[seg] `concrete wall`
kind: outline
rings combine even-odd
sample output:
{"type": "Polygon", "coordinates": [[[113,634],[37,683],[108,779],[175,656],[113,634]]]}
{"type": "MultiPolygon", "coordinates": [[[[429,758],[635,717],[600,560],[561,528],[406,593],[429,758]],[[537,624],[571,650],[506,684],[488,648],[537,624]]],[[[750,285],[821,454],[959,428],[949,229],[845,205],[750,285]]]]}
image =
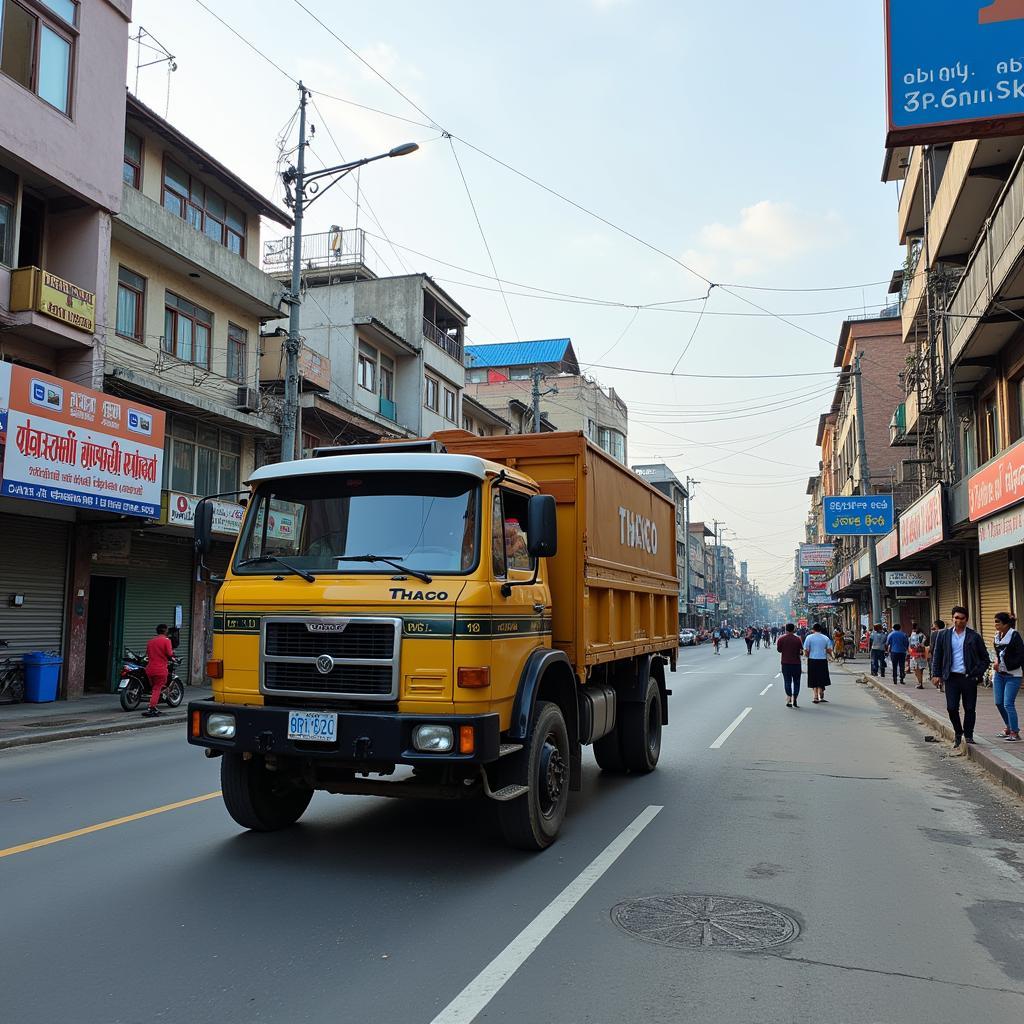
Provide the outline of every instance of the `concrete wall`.
{"type": "Polygon", "coordinates": [[[0,147],[35,168],[54,182],[93,205],[115,213],[120,207],[121,194],[125,84],[131,0],[82,0],[79,16],[80,32],[73,55],[70,118],[12,80],[0,74],[0,147]]]}

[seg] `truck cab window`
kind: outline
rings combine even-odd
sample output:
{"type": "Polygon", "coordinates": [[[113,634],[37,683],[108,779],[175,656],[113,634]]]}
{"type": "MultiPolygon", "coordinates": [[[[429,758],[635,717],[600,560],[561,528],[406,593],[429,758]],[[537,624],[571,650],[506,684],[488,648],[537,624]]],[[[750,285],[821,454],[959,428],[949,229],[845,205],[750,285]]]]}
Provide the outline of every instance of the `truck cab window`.
{"type": "Polygon", "coordinates": [[[528,497],[523,494],[509,490],[503,490],[502,494],[505,561],[509,571],[532,572],[532,563],[528,551],[526,528],[528,497]]]}
{"type": "Polygon", "coordinates": [[[492,565],[493,575],[497,578],[505,578],[506,572],[504,537],[502,501],[502,496],[500,490],[495,490],[493,497],[491,528],[492,554],[492,565]]]}

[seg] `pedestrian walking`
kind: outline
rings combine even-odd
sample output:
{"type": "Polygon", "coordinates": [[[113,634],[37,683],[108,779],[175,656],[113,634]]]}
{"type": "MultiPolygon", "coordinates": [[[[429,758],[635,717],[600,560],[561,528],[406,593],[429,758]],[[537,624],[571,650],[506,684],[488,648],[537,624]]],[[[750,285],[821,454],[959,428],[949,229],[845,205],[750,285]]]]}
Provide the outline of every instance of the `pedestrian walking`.
{"type": "Polygon", "coordinates": [[[147,642],[146,651],[147,660],[146,673],[151,685],[152,690],[148,709],[142,713],[142,717],[157,717],[163,715],[158,706],[162,691],[167,682],[170,662],[174,657],[173,647],[167,633],[169,627],[165,624],[159,624],[156,628],[156,635],[147,642]]]}
{"type": "Polygon", "coordinates": [[[927,666],[926,657],[926,645],[927,639],[915,621],[911,626],[911,631],[909,635],[909,646],[910,666],[918,682],[917,689],[923,689],[923,677],[927,666]]]}
{"type": "Polygon", "coordinates": [[[807,675],[808,687],[814,691],[813,703],[829,702],[824,696],[825,688],[829,686],[828,657],[834,646],[832,641],[824,632],[821,623],[815,623],[803,643],[803,649],[807,657],[808,667],[807,675]]]}
{"type": "MultiPolygon", "coordinates": [[[[936,619],[932,625],[925,651],[925,659],[930,672],[935,639],[937,633],[946,628],[944,620],[936,619]]],[[[937,683],[933,679],[933,686],[941,692],[943,692],[943,685],[940,679],[937,683]]]]}
{"type": "Polygon", "coordinates": [[[871,662],[871,675],[886,678],[886,643],[887,637],[882,623],[875,623],[869,639],[871,662]]]}
{"type": "Polygon", "coordinates": [[[834,656],[837,661],[845,660],[845,645],[844,634],[841,626],[837,626],[833,635],[833,641],[834,656]]]}
{"type": "Polygon", "coordinates": [[[982,637],[967,625],[968,611],[962,606],[953,606],[952,611],[953,626],[937,633],[934,638],[931,667],[933,682],[942,682],[945,691],[947,711],[954,730],[954,753],[962,755],[967,752],[964,744],[973,744],[976,719],[977,687],[991,661],[982,637]],[[961,702],[963,706],[963,721],[960,714],[961,702]]]}
{"type": "Polygon", "coordinates": [[[762,641],[764,645],[765,651],[769,650],[770,636],[770,632],[768,628],[764,627],[762,631],[762,641]]]}
{"type": "Polygon", "coordinates": [[[889,634],[886,641],[886,648],[890,656],[892,667],[892,676],[894,685],[905,685],[906,658],[909,647],[909,636],[903,631],[901,623],[897,623],[894,628],[889,634]]]}
{"type": "Polygon", "coordinates": [[[755,646],[759,651],[761,644],[761,633],[760,628],[754,627],[752,631],[753,635],[753,641],[755,646]]]}
{"type": "Polygon", "coordinates": [[[787,699],[786,708],[799,708],[797,701],[800,689],[802,666],[801,660],[803,648],[803,644],[795,632],[795,624],[787,623],[784,632],[779,636],[776,642],[776,648],[781,656],[781,671],[784,681],[784,686],[787,699]]]}
{"type": "Polygon", "coordinates": [[[1004,721],[1005,728],[1001,738],[1008,741],[1020,741],[1018,714],[1014,703],[1020,690],[1024,673],[1024,641],[1015,629],[1016,619],[1006,611],[995,614],[995,627],[994,648],[996,655],[995,670],[993,674],[993,694],[996,707],[1004,721]]]}
{"type": "Polygon", "coordinates": [[[714,652],[715,656],[720,654],[719,648],[720,642],[720,630],[714,630],[712,634],[712,640],[714,652]]]}
{"type": "Polygon", "coordinates": [[[748,626],[745,632],[744,638],[748,655],[751,655],[754,642],[754,630],[752,627],[748,626]]]}

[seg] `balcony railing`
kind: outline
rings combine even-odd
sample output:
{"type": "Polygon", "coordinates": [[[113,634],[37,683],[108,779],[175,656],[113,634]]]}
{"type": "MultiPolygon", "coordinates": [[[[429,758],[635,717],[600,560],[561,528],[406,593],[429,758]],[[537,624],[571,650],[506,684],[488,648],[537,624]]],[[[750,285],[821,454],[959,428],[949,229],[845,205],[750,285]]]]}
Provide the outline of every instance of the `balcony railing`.
{"type": "Polygon", "coordinates": [[[427,319],[423,317],[423,336],[436,345],[461,364],[463,360],[463,344],[458,334],[450,334],[427,319]]]}
{"type": "MultiPolygon", "coordinates": [[[[355,228],[334,230],[302,236],[301,261],[303,269],[325,269],[366,266],[366,244],[364,230],[355,228]]],[[[264,242],[263,261],[264,269],[271,273],[291,268],[294,239],[290,237],[280,238],[264,242]]]]}
{"type": "Polygon", "coordinates": [[[1022,154],[999,198],[947,308],[951,358],[958,359],[972,334],[1024,249],[1024,154],[1022,154]]]}

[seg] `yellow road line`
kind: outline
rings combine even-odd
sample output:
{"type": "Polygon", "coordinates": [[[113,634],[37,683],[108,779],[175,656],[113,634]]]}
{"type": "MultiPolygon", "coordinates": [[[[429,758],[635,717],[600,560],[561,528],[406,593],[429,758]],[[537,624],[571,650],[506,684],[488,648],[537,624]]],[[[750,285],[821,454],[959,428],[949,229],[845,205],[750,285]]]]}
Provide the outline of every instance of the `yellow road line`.
{"type": "Polygon", "coordinates": [[[125,824],[159,814],[204,802],[219,797],[222,793],[218,790],[214,792],[96,824],[68,832],[0,850],[0,858],[2,858],[29,851],[85,835],[125,824]]]}

